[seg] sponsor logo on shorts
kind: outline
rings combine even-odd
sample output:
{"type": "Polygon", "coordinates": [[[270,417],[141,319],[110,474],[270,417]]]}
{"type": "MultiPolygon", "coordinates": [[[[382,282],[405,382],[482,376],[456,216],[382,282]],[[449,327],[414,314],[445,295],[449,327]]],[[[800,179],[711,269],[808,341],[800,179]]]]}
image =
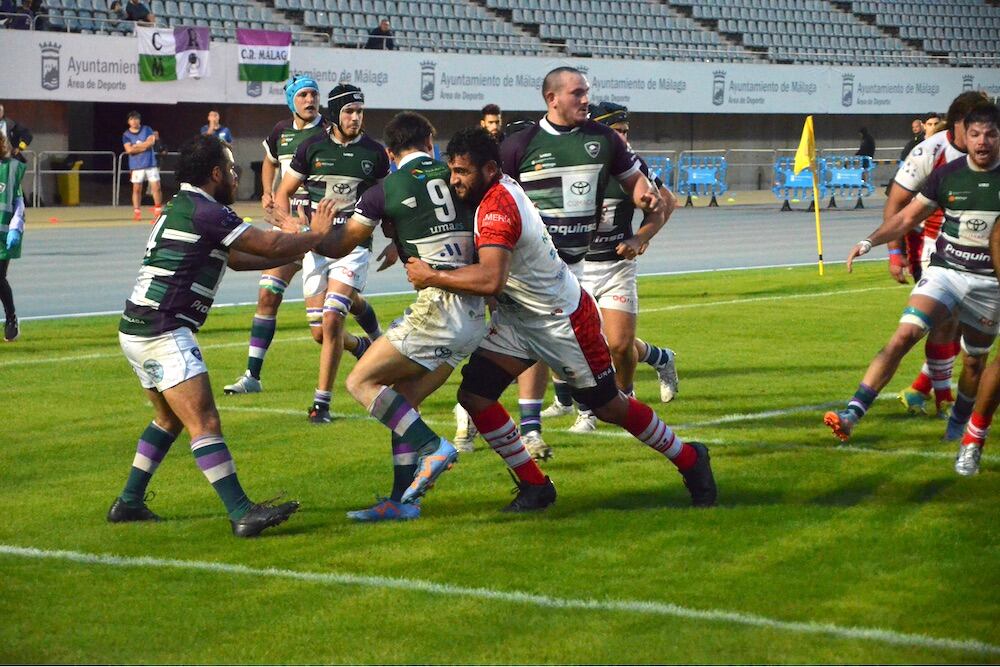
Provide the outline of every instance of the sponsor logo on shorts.
{"type": "Polygon", "coordinates": [[[199,347],[195,347],[191,349],[191,353],[194,357],[200,361],[203,361],[203,357],[199,347]]]}
{"type": "Polygon", "coordinates": [[[445,359],[452,356],[453,352],[447,347],[443,346],[439,346],[435,348],[434,353],[437,358],[445,359]]]}
{"type": "Polygon", "coordinates": [[[162,366],[158,361],[151,359],[144,361],[142,367],[145,372],[153,382],[158,383],[162,381],[164,376],[164,371],[162,366]]]}
{"type": "Polygon", "coordinates": [[[980,318],[979,322],[983,325],[990,328],[994,327],[998,323],[994,320],[990,319],[983,317],[985,318],[980,318]]]}
{"type": "Polygon", "coordinates": [[[349,278],[353,278],[356,276],[356,272],[346,267],[337,267],[337,268],[341,274],[349,278]]]}

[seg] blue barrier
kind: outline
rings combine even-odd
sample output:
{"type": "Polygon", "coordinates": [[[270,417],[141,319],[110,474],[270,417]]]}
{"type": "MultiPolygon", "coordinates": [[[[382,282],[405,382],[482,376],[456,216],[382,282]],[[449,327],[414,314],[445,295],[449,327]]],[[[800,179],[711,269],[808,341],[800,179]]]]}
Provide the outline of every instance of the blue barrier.
{"type": "Polygon", "coordinates": [[[646,162],[649,167],[651,175],[659,178],[669,190],[673,188],[673,160],[668,156],[652,156],[654,157],[645,158],[646,162]]]}
{"type": "Polygon", "coordinates": [[[692,206],[692,195],[704,196],[711,195],[709,206],[718,206],[716,196],[723,194],[727,191],[726,177],[727,173],[727,163],[725,157],[682,154],[678,164],[677,193],[688,196],[684,206],[692,206]]]}
{"type": "MultiPolygon", "coordinates": [[[[774,165],[774,183],[772,190],[778,200],[783,200],[782,211],[792,210],[788,200],[807,200],[812,201],[814,197],[812,177],[813,173],[811,169],[805,169],[797,174],[794,173],[794,157],[788,156],[776,159],[774,165]]],[[[818,180],[818,190],[820,198],[825,198],[827,193],[826,176],[826,161],[823,157],[816,160],[818,180]]],[[[810,206],[811,211],[815,205],[814,201],[810,206]]]]}
{"type": "Polygon", "coordinates": [[[871,178],[874,170],[874,164],[871,158],[867,156],[825,156],[827,165],[825,182],[827,189],[831,196],[830,207],[836,207],[835,196],[857,198],[855,208],[864,208],[862,199],[872,194],[875,188],[871,182],[871,178]]]}

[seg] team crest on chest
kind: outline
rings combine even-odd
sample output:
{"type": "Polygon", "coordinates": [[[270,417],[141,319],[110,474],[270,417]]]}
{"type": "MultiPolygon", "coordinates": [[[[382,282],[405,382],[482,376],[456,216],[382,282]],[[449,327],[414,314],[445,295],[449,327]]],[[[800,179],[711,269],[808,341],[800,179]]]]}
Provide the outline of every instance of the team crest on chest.
{"type": "Polygon", "coordinates": [[[589,141],[584,144],[584,148],[588,155],[592,158],[596,158],[600,152],[601,148],[600,142],[596,141],[589,141]]]}
{"type": "Polygon", "coordinates": [[[372,174],[374,166],[373,162],[369,160],[361,160],[361,167],[363,172],[366,176],[372,174]]]}

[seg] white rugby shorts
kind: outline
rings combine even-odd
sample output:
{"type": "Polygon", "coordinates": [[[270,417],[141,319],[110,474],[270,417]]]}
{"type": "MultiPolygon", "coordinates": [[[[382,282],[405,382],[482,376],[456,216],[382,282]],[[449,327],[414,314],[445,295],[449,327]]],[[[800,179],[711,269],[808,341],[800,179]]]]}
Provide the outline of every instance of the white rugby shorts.
{"type": "Polygon", "coordinates": [[[634,314],[638,314],[637,271],[637,263],[633,260],[621,259],[617,261],[583,261],[582,277],[580,277],[581,286],[593,295],[600,309],[618,310],[634,314]]]}
{"type": "Polygon", "coordinates": [[[149,168],[132,170],[130,177],[131,183],[136,184],[143,183],[146,179],[150,182],[157,182],[161,180],[160,173],[158,167],[151,167],[149,168]]]}
{"type": "Polygon", "coordinates": [[[183,327],[158,336],[137,336],[119,332],[120,345],[133,370],[138,377],[142,387],[146,389],[155,389],[162,392],[198,375],[208,372],[194,334],[189,328],[183,327]]]}
{"type": "Polygon", "coordinates": [[[302,280],[304,297],[309,298],[326,292],[331,279],[349,286],[359,292],[364,291],[366,285],[369,266],[372,254],[371,250],[361,247],[357,247],[341,259],[330,258],[314,252],[305,253],[302,264],[303,268],[302,280]]]}
{"type": "Polygon", "coordinates": [[[938,266],[929,266],[923,273],[921,279],[911,292],[911,296],[920,295],[929,297],[947,306],[949,310],[958,312],[960,322],[988,334],[995,336],[1000,332],[1000,287],[995,277],[975,274],[938,266]]]}
{"type": "Polygon", "coordinates": [[[454,369],[479,346],[486,332],[485,303],[482,297],[457,294],[431,287],[420,290],[414,303],[406,309],[403,315],[395,320],[384,334],[386,338],[399,353],[432,371],[446,363],[454,369]]]}

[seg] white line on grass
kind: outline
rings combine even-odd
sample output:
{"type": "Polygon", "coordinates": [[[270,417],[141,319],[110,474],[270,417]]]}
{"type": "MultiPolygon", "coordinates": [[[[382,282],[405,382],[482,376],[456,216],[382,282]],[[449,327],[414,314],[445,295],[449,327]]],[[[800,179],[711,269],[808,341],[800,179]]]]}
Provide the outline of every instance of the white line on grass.
{"type": "Polygon", "coordinates": [[[766,296],[710,302],[692,303],[650,308],[640,308],[640,313],[662,312],[695,308],[705,308],[718,306],[735,305],[760,302],[825,297],[879,291],[894,290],[898,289],[899,285],[878,287],[838,290],[819,293],[812,293],[766,296]]]}
{"type": "Polygon", "coordinates": [[[801,634],[822,635],[902,646],[940,649],[994,655],[1000,654],[1000,646],[976,640],[941,638],[877,628],[842,626],[830,623],[786,621],[752,614],[716,609],[701,610],[657,601],[564,598],[513,591],[466,587],[423,580],[325,572],[300,571],[276,568],[257,568],[236,564],[147,557],[133,557],[86,553],[64,550],[47,550],[0,544],[0,554],[21,558],[62,560],[85,564],[130,568],[168,568],[246,576],[285,579],[329,585],[341,585],[398,590],[436,595],[496,601],[553,609],[617,612],[663,616],[733,624],[801,634]]]}

